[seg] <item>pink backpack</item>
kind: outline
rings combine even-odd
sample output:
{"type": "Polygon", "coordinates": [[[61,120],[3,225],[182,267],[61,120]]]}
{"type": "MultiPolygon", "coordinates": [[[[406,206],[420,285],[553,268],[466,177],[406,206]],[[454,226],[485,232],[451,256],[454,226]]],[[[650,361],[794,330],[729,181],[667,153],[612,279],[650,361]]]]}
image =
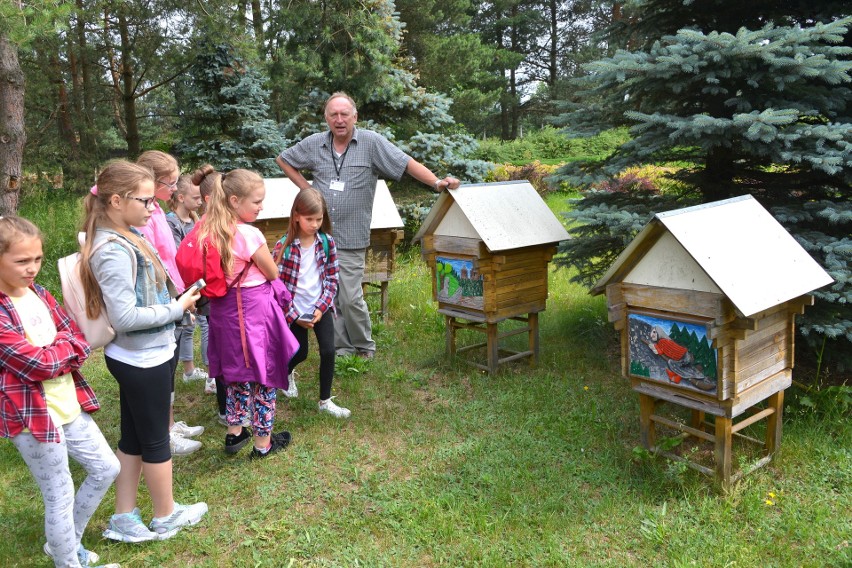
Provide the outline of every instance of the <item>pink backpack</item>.
{"type": "MultiPolygon", "coordinates": [[[[102,348],[114,339],[116,334],[107,317],[104,304],[97,319],[89,319],[86,313],[86,299],[80,275],[81,252],[76,253],[58,259],[58,264],[64,307],[70,318],[73,319],[82,332],[92,349],[102,348]]],[[[91,250],[92,254],[103,245],[109,242],[117,242],[126,248],[131,254],[133,259],[132,266],[133,281],[136,279],[136,270],[135,253],[120,237],[109,237],[91,250]]],[[[78,238],[81,245],[85,237],[85,233],[79,233],[78,238]]]]}

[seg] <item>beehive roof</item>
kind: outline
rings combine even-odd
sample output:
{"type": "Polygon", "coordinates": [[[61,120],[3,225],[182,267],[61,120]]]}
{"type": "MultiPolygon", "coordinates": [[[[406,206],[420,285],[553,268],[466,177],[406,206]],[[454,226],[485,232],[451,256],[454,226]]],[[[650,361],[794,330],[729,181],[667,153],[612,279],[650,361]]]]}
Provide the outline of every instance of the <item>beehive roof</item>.
{"type": "Polygon", "coordinates": [[[463,185],[456,189],[442,192],[413,239],[417,241],[433,232],[449,209],[455,204],[491,252],[559,242],[569,238],[568,233],[528,181],[513,181],[463,185]]]}
{"type": "Polygon", "coordinates": [[[657,214],[633,240],[591,290],[594,295],[603,292],[608,284],[623,280],[643,257],[647,255],[666,232],[670,233],[688,254],[743,315],[747,317],[774,306],[808,293],[834,281],[825,271],[772,216],[750,195],[657,214]]]}
{"type": "MultiPolygon", "coordinates": [[[[265,178],[264,183],[266,187],[266,196],[264,200],[263,208],[257,220],[284,218],[289,218],[293,202],[298,192],[298,187],[288,178],[265,178]]],[[[380,229],[399,228],[403,227],[403,222],[392,198],[388,186],[384,180],[378,180],[373,204],[371,224],[371,229],[380,229]]]]}

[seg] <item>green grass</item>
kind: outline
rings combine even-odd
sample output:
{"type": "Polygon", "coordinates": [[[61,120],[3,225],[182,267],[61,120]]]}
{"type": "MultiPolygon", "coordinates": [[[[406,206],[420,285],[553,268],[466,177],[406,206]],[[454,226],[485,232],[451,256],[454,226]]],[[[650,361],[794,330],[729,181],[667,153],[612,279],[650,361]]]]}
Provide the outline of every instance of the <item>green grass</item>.
{"type": "MultiPolygon", "coordinates": [[[[126,545],[103,540],[100,535],[115,502],[111,491],[87,528],[83,542],[107,560],[126,566],[394,566],[849,566],[852,561],[852,491],[852,425],[847,417],[787,416],[779,460],[748,476],[727,495],[717,493],[708,479],[667,460],[639,458],[638,398],[620,375],[617,335],[607,321],[605,301],[568,282],[568,271],[551,271],[549,308],[541,316],[541,361],[534,370],[525,363],[508,364],[493,377],[444,356],[444,324],[431,297],[431,274],[415,250],[404,253],[390,288],[390,321],[374,326],[379,355],[374,360],[344,359],[339,361],[333,394],[354,413],[348,422],[317,414],[316,349],[300,368],[299,399],[280,401],[277,423],[293,432],[293,444],[285,452],[260,463],[248,462],[246,450],[233,457],[223,453],[224,428],[216,424],[214,396],[203,394],[203,384],[178,382],[176,417],[206,427],[201,452],[175,460],[175,497],[181,501],[207,500],[211,512],[203,522],[160,544],[126,545]]],[[[1,566],[49,566],[43,552],[43,511],[40,496],[14,446],[0,442],[0,530],[7,536],[0,545],[1,566]]],[[[117,388],[97,353],[84,368],[104,407],[95,417],[111,444],[118,438],[117,388]]],[[[144,489],[139,494],[144,519],[151,518],[150,502],[144,489]]],[[[461,333],[460,342],[479,340],[461,333]]]]}

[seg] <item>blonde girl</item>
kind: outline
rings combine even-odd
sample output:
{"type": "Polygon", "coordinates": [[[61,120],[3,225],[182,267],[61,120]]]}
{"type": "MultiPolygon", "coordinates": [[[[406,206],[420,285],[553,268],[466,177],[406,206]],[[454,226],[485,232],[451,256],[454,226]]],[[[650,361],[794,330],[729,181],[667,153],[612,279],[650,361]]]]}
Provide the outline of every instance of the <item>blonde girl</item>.
{"type": "Polygon", "coordinates": [[[86,239],[81,251],[81,279],[85,289],[88,317],[96,317],[103,308],[117,335],[104,349],[106,366],[119,385],[120,437],[116,453],[122,469],[116,480],[116,507],[104,537],[130,543],[169,538],[184,526],[196,524],[207,511],[207,504],[181,505],[173,500],[172,457],[169,440],[169,415],[172,375],[172,361],[175,348],[174,325],[200,296],[194,287],[174,300],[174,287],[158,255],[137,230],[148,222],[155,204],[155,179],[149,169],[121,160],[107,164],[100,174],[92,194],[86,196],[84,227],[86,239]],[[137,503],[140,478],[143,474],[153,507],[153,518],[148,527],[143,523],[137,503]]]}
{"type": "Polygon", "coordinates": [[[37,227],[23,217],[0,217],[0,366],[0,437],[11,438],[38,485],[44,501],[46,542],[44,549],[58,567],[94,566],[99,556],[85,549],[81,542],[85,528],[119,471],[119,463],[90,414],[100,409],[97,398],[79,371],[91,351],[82,334],[50,293],[34,282],[43,262],[42,237],[37,227]],[[69,467],[69,456],[85,469],[87,475],[76,495],[69,467]]]}
{"type": "MultiPolygon", "coordinates": [[[[199,187],[193,184],[189,175],[181,175],[178,180],[177,188],[170,198],[169,203],[170,212],[166,216],[166,220],[171,230],[175,244],[179,247],[180,243],[192,229],[198,220],[197,212],[203,203],[199,187]]],[[[195,380],[208,380],[208,374],[202,368],[194,366],[194,331],[197,326],[201,331],[201,350],[203,365],[207,366],[208,325],[206,316],[202,315],[200,307],[196,314],[193,322],[186,325],[178,340],[179,361],[183,364],[183,378],[185,382],[195,380]]]]}
{"type": "Polygon", "coordinates": [[[287,313],[287,319],[291,330],[299,342],[299,349],[290,362],[289,367],[291,383],[288,396],[298,396],[292,372],[296,366],[308,357],[308,330],[313,329],[319,347],[320,361],[320,376],[319,411],[340,418],[347,418],[352,414],[349,410],[334,403],[331,393],[335,367],[335,343],[333,313],[333,302],[338,289],[338,265],[335,243],[330,234],[331,226],[325,201],[320,192],[312,188],[307,188],[300,191],[294,199],[287,234],[276,245],[273,255],[277,262],[281,279],[293,296],[293,302],[287,313]]]}
{"type": "MultiPolygon", "coordinates": [[[[185,285],[180,276],[175,260],[177,248],[164,212],[156,200],[150,218],[139,230],[153,246],[166,268],[168,274],[179,294],[184,291],[185,285]]],[[[164,151],[145,151],[137,158],[137,163],[153,172],[155,180],[155,195],[158,200],[168,202],[178,186],[179,170],[178,163],[174,157],[164,151]]],[[[175,422],[173,409],[175,396],[174,375],[178,365],[179,351],[177,348],[173,356],[171,405],[169,422],[171,451],[175,455],[188,455],[201,448],[201,441],[189,439],[200,435],[204,432],[204,426],[190,426],[182,421],[175,422]]],[[[175,330],[176,343],[180,345],[188,329],[178,321],[175,330]]]]}
{"type": "Polygon", "coordinates": [[[247,444],[253,433],[254,442],[251,459],[264,458],[288,445],[292,436],[287,432],[272,433],[275,414],[276,388],[287,388],[288,363],[298,344],[289,329],[283,312],[289,305],[291,296],[277,277],[278,271],[261,232],[249,224],[258,218],[265,195],[263,179],[255,172],[239,169],[220,175],[212,172],[212,190],[205,215],[199,223],[199,240],[207,239],[219,252],[230,289],[224,297],[211,299],[209,353],[211,376],[222,377],[226,387],[226,417],[228,428],[225,440],[225,453],[234,454],[247,444]],[[242,425],[248,418],[254,433],[242,425]]]}

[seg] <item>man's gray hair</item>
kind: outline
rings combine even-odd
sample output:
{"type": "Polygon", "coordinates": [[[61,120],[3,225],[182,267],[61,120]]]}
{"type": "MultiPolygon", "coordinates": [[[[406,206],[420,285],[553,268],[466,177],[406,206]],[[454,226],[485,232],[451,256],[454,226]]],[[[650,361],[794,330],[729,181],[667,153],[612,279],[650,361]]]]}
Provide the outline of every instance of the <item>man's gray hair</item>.
{"type": "Polygon", "coordinates": [[[355,102],[353,98],[345,92],[339,91],[332,94],[327,100],[324,106],[324,115],[326,112],[327,108],[331,101],[337,98],[343,98],[347,100],[351,105],[354,113],[357,113],[357,107],[355,102]]]}

